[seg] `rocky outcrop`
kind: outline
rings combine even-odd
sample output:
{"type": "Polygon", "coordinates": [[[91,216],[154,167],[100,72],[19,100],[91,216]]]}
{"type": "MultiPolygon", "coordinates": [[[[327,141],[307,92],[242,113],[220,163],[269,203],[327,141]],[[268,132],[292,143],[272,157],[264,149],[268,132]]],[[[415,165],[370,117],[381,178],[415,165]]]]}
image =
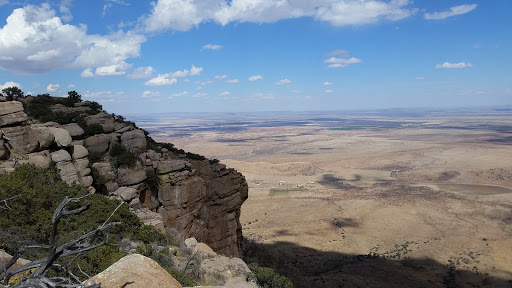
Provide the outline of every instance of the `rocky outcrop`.
{"type": "Polygon", "coordinates": [[[153,260],[142,255],[138,254],[132,254],[122,258],[104,271],[86,281],[85,285],[99,284],[103,288],[117,288],[121,287],[142,288],[152,287],[169,288],[181,288],[182,286],[172,276],[153,260]]]}
{"type": "Polygon", "coordinates": [[[0,127],[13,125],[21,123],[28,120],[28,115],[24,112],[23,103],[16,101],[11,101],[7,102],[0,102],[0,127]]]}
{"type": "Polygon", "coordinates": [[[99,177],[94,185],[102,193],[125,202],[146,223],[184,238],[194,237],[199,241],[205,243],[218,254],[239,257],[241,253],[240,247],[242,232],[239,220],[241,204],[247,199],[248,193],[247,183],[241,174],[218,163],[211,163],[198,155],[189,159],[190,155],[175,153],[154,145],[154,141],[148,142],[144,131],[129,123],[122,122],[105,111],[90,116],[91,109],[89,104],[76,103],[75,107],[70,107],[59,104],[51,106],[52,111],[62,113],[85,113],[80,116],[85,122],[60,124],[54,122],[40,123],[32,119],[30,126],[21,102],[0,102],[0,172],[13,170],[15,166],[24,163],[32,163],[40,167],[48,167],[53,160],[61,176],[67,184],[80,184],[94,192],[92,176],[99,177]],[[128,167],[125,163],[135,160],[135,164],[128,167]],[[126,149],[118,155],[110,152],[126,149]],[[99,161],[91,165],[89,158],[99,161]],[[148,151],[148,143],[153,146],[148,151]]]}

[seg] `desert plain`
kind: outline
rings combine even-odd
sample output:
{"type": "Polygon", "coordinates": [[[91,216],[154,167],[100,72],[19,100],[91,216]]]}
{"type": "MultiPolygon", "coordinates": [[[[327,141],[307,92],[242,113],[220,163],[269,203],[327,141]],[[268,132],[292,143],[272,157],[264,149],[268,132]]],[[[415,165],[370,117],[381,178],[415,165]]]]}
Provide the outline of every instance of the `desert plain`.
{"type": "Polygon", "coordinates": [[[512,109],[481,109],[393,110],[346,112],[283,112],[224,114],[166,114],[134,118],[138,125],[149,131],[155,140],[173,143],[176,147],[211,158],[244,173],[249,186],[249,197],[242,207],[241,223],[245,240],[244,246],[246,261],[255,261],[274,268],[291,279],[297,287],[512,287],[512,109]]]}

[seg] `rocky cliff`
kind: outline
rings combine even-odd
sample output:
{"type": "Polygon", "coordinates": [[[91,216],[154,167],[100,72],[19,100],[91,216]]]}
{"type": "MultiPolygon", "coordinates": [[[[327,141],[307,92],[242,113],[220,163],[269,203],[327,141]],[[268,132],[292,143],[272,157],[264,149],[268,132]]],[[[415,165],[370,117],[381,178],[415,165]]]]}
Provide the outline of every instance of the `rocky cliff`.
{"type": "Polygon", "coordinates": [[[64,98],[46,96],[26,97],[16,101],[0,102],[0,172],[13,170],[16,165],[31,163],[39,167],[56,165],[63,180],[70,184],[80,184],[93,193],[101,193],[128,203],[133,211],[145,222],[185,238],[194,237],[201,242],[207,243],[213,250],[222,255],[240,257],[241,227],[239,220],[241,204],[248,198],[248,188],[244,176],[235,170],[195,154],[176,149],[170,144],[157,143],[133,123],[125,121],[123,117],[109,114],[87,101],[66,102],[64,98]]]}

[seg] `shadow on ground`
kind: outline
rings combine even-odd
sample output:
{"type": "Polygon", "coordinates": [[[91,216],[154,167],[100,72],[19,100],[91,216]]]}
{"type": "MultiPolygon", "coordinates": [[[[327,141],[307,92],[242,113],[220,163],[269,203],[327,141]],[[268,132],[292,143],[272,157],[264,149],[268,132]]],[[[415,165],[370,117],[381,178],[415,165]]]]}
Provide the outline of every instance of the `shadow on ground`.
{"type": "Polygon", "coordinates": [[[256,262],[263,266],[272,267],[279,273],[289,278],[297,288],[306,287],[508,287],[512,287],[512,279],[493,278],[481,273],[451,268],[445,263],[440,263],[430,259],[389,259],[367,255],[352,255],[333,252],[325,252],[287,242],[279,242],[272,244],[266,244],[256,243],[249,240],[244,240],[244,260],[248,263],[256,262]]]}

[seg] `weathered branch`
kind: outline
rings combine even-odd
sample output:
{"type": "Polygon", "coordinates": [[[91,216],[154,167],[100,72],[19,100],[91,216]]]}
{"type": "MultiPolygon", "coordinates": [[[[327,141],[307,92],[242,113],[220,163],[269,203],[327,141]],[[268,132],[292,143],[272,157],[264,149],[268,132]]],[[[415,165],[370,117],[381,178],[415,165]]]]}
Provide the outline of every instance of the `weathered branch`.
{"type": "Polygon", "coordinates": [[[0,206],[1,209],[11,210],[13,209],[9,206],[7,201],[11,200],[20,196],[22,195],[20,194],[1,200],[0,202],[3,202],[4,204],[4,206],[0,206]]]}
{"type": "MultiPolygon", "coordinates": [[[[49,288],[58,287],[85,287],[79,280],[68,268],[73,261],[81,254],[102,246],[108,244],[109,234],[101,235],[101,232],[108,230],[112,226],[120,224],[120,222],[107,223],[118,209],[121,205],[115,209],[104,223],[93,230],[88,232],[76,239],[62,245],[58,247],[58,237],[57,226],[60,219],[64,216],[78,214],[88,209],[91,204],[86,199],[88,195],[78,198],[70,198],[66,197],[60,204],[55,211],[52,218],[52,233],[49,245],[44,247],[48,248],[49,253],[47,257],[33,261],[8,273],[6,271],[13,266],[27,247],[22,247],[0,271],[0,282],[7,286],[11,277],[19,273],[34,269],[38,269],[15,286],[16,288],[33,287],[49,288]],[[55,277],[49,278],[44,275],[52,268],[60,268],[66,272],[70,277],[55,277]],[[55,263],[59,258],[76,255],[65,266],[55,263]],[[77,203],[85,199],[86,203],[78,208],[70,210],[66,210],[66,206],[72,203],[77,203]],[[70,279],[71,276],[74,280],[70,279]]],[[[91,288],[99,287],[99,285],[95,284],[86,287],[91,288]]],[[[4,287],[0,283],[0,287],[4,287]]]]}

